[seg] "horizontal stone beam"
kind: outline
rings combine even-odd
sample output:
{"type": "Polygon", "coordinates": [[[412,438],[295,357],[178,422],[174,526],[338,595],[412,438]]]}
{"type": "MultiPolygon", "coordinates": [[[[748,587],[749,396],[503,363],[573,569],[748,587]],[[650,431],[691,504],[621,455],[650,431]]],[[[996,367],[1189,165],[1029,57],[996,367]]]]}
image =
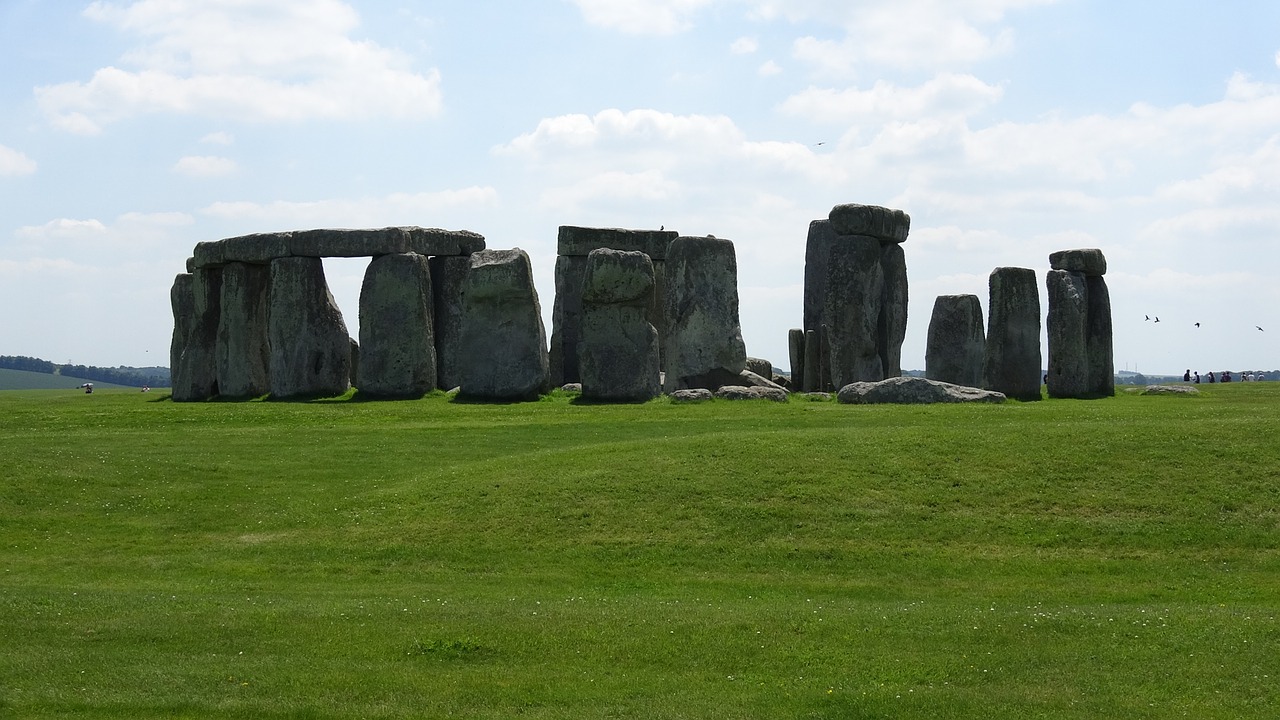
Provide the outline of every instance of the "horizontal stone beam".
{"type": "Polygon", "coordinates": [[[592,228],[572,226],[559,226],[557,255],[575,257],[585,257],[597,249],[610,249],[622,251],[642,252],[649,256],[651,260],[660,261],[665,259],[668,245],[679,235],[676,231],[654,230],[637,230],[613,228],[592,228]]]}
{"type": "Polygon", "coordinates": [[[859,235],[873,237],[883,242],[901,243],[906,241],[910,226],[910,216],[903,211],[878,206],[855,204],[841,204],[833,207],[829,214],[829,220],[836,235],[859,235]]]}
{"type": "Polygon", "coordinates": [[[411,252],[427,256],[464,256],[485,248],[485,238],[480,234],[463,230],[457,231],[409,226],[372,229],[321,229],[287,232],[261,233],[197,243],[189,265],[192,269],[222,266],[231,262],[267,264],[276,259],[291,257],[373,257],[411,252]]]}

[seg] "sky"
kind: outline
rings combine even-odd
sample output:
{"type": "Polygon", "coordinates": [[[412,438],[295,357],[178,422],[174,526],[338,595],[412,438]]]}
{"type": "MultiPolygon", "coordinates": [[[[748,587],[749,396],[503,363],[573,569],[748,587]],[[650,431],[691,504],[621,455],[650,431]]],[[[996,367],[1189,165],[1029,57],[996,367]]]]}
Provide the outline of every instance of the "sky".
{"type": "MultiPolygon", "coordinates": [[[[1280,2],[1181,0],[545,0],[468,2],[296,0],[126,0],[91,2],[0,0],[0,353],[89,365],[166,366],[173,323],[168,290],[197,242],[272,230],[407,225],[476,231],[494,248],[521,247],[531,256],[548,338],[551,334],[557,228],[561,225],[673,230],[735,241],[742,322],[748,354],[787,368],[787,329],[800,326],[807,226],[841,202],[881,205],[909,212],[912,232],[904,245],[911,291],[903,369],[923,369],[929,319],[937,295],[976,294],[987,312],[989,272],[1000,265],[1034,268],[1043,293],[1049,253],[1096,246],[1107,255],[1117,369],[1157,375],[1280,367],[1280,2]]],[[[353,336],[358,336],[358,298],[365,260],[325,260],[329,283],[353,336]]]]}

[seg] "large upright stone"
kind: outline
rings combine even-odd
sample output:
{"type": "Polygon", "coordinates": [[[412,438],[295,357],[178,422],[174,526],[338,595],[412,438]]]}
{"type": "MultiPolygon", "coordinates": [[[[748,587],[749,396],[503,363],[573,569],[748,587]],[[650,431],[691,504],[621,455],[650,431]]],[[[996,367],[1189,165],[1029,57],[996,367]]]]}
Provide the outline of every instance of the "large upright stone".
{"type": "Polygon", "coordinates": [[[788,330],[788,343],[790,376],[790,386],[793,391],[803,391],[805,384],[805,334],[803,328],[793,328],[788,330]]]}
{"type": "Polygon", "coordinates": [[[868,236],[841,236],[829,248],[825,303],[823,313],[829,350],[830,379],[833,386],[839,388],[854,382],[875,382],[885,379],[880,351],[879,334],[884,285],[880,241],[868,236]]]}
{"type": "Polygon", "coordinates": [[[230,262],[221,271],[220,317],[217,347],[217,382],[220,396],[231,398],[249,398],[264,395],[270,391],[269,370],[270,363],[268,313],[268,298],[270,283],[270,267],[265,265],[230,262]]]}
{"type": "Polygon", "coordinates": [[[291,257],[272,260],[269,320],[271,397],[275,399],[314,396],[332,396],[342,394],[349,388],[351,360],[350,338],[341,314],[327,286],[321,259],[313,257],[291,257]]]}
{"type": "Polygon", "coordinates": [[[366,270],[360,296],[360,359],[356,385],[362,393],[384,397],[419,397],[436,388],[436,358],[431,277],[427,257],[413,253],[383,255],[372,260],[366,270]]]}
{"type": "Polygon", "coordinates": [[[561,226],[558,231],[556,272],[555,279],[556,295],[553,310],[553,324],[550,349],[551,378],[554,385],[580,381],[579,339],[581,335],[582,301],[581,295],[587,256],[597,248],[643,253],[650,257],[653,266],[655,291],[647,312],[648,321],[659,331],[661,357],[664,320],[662,302],[665,285],[665,261],[668,244],[678,236],[675,231],[561,226]]]}
{"type": "Polygon", "coordinates": [[[883,290],[881,310],[877,332],[877,339],[884,376],[888,378],[902,376],[901,349],[906,336],[908,300],[908,282],[905,256],[901,243],[881,241],[881,266],[883,274],[883,290]]]}
{"type": "Polygon", "coordinates": [[[1050,255],[1051,268],[1047,277],[1049,306],[1048,317],[1048,391],[1051,397],[1070,398],[1087,398],[1106,397],[1114,394],[1114,368],[1111,312],[1108,288],[1102,276],[1106,271],[1106,261],[1100,249],[1080,249],[1055,252],[1050,255]]]}
{"type": "Polygon", "coordinates": [[[666,370],[664,391],[668,393],[687,388],[717,389],[723,385],[740,384],[739,374],[745,369],[746,355],[740,328],[736,254],[732,241],[710,237],[678,237],[668,246],[666,264],[665,325],[666,370]]]}
{"type": "Polygon", "coordinates": [[[462,374],[460,386],[462,395],[481,399],[506,400],[534,399],[549,390],[549,367],[545,333],[529,256],[517,247],[511,250],[484,250],[473,254],[467,277],[464,303],[465,309],[459,358],[462,374]]]}
{"type": "Polygon", "coordinates": [[[989,311],[982,388],[1000,392],[1009,397],[1025,401],[1041,399],[1040,304],[1035,271],[1027,268],[999,267],[992,271],[989,280],[989,311]]]}
{"type": "Polygon", "coordinates": [[[1101,275],[1086,276],[1088,299],[1088,319],[1086,333],[1089,369],[1089,390],[1092,395],[1107,397],[1115,395],[1114,355],[1112,317],[1108,286],[1101,275]]]}
{"type": "Polygon", "coordinates": [[[437,376],[437,385],[440,389],[449,390],[460,386],[462,374],[459,358],[464,312],[464,297],[466,278],[471,264],[470,255],[457,256],[432,256],[429,261],[433,302],[437,376]]]}
{"type": "Polygon", "coordinates": [[[646,316],[652,300],[654,281],[653,263],[646,253],[596,249],[588,255],[582,293],[583,310],[579,350],[582,396],[587,399],[614,401],[644,401],[660,395],[658,333],[646,316]]]}
{"type": "Polygon", "coordinates": [[[968,387],[981,387],[985,355],[985,339],[984,324],[980,299],[974,295],[943,295],[936,298],[928,331],[925,364],[927,379],[968,387]]]}
{"type": "Polygon", "coordinates": [[[172,400],[177,401],[197,401],[209,399],[219,394],[217,379],[217,340],[220,317],[221,289],[221,269],[216,267],[197,267],[188,280],[179,275],[170,293],[175,315],[175,333],[173,346],[182,345],[177,358],[171,360],[172,400]],[[177,334],[179,312],[187,317],[185,339],[179,344],[177,334]]]}
{"type": "Polygon", "coordinates": [[[828,262],[831,247],[837,237],[828,219],[813,220],[809,226],[806,245],[803,303],[803,329],[807,332],[817,332],[823,323],[823,315],[826,297],[828,262]]]}
{"type": "Polygon", "coordinates": [[[193,275],[188,272],[176,275],[170,294],[171,306],[174,324],[171,340],[169,361],[171,370],[171,382],[174,389],[186,384],[187,378],[182,377],[182,355],[190,336],[191,330],[195,322],[195,313],[193,287],[193,275]]]}

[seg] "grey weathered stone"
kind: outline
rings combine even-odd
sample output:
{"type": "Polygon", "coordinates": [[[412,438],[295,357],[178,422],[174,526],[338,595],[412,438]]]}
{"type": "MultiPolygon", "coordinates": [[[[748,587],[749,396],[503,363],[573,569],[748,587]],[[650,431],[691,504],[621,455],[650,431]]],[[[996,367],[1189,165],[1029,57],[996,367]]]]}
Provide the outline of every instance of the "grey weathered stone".
{"type": "Polygon", "coordinates": [[[985,336],[983,316],[980,300],[976,295],[943,295],[936,298],[928,330],[925,362],[926,378],[964,386],[977,387],[982,384],[982,374],[985,355],[985,336]]]}
{"type": "Polygon", "coordinates": [[[359,343],[353,338],[349,338],[350,358],[349,384],[354,387],[358,387],[359,372],[361,351],[359,343]]]}
{"type": "Polygon", "coordinates": [[[1040,301],[1035,271],[1027,268],[999,267],[992,271],[989,280],[989,293],[987,335],[982,387],[1003,393],[1009,397],[1021,400],[1040,400],[1041,396],[1040,301]]]}
{"type": "Polygon", "coordinates": [[[772,378],[773,370],[772,362],[766,359],[751,357],[746,357],[746,369],[765,378],[772,378]]]}
{"type": "Polygon", "coordinates": [[[805,392],[824,391],[821,386],[822,348],[819,338],[819,329],[805,330],[803,385],[800,385],[800,389],[805,392]]]}
{"type": "Polygon", "coordinates": [[[717,389],[713,394],[716,398],[732,400],[765,399],[777,402],[787,402],[788,396],[786,392],[778,388],[770,388],[751,386],[726,385],[717,389]]]}
{"type": "Polygon", "coordinates": [[[467,277],[464,302],[465,311],[459,360],[462,372],[461,394],[468,397],[497,400],[533,399],[548,392],[550,386],[546,338],[528,254],[516,247],[510,250],[482,250],[471,255],[471,264],[467,277]]]}
{"type": "Polygon", "coordinates": [[[231,262],[221,269],[220,315],[217,348],[217,382],[220,396],[232,398],[246,398],[262,396],[270,391],[269,371],[270,357],[269,347],[268,298],[270,283],[270,271],[269,266],[231,262]]]}
{"type": "Polygon", "coordinates": [[[1088,390],[1091,396],[1107,397],[1115,395],[1114,355],[1112,317],[1108,288],[1105,279],[1100,275],[1095,276],[1086,276],[1086,285],[1088,296],[1088,317],[1086,329],[1086,342],[1088,358],[1088,390]]]}
{"type": "Polygon", "coordinates": [[[1102,276],[1106,274],[1107,264],[1104,254],[1100,249],[1090,248],[1059,251],[1049,255],[1051,269],[1080,273],[1087,276],[1102,276]]]}
{"type": "Polygon", "coordinates": [[[468,256],[473,253],[485,249],[486,245],[484,236],[474,232],[463,230],[447,230],[435,228],[423,228],[414,226],[403,228],[408,235],[408,250],[417,254],[427,256],[468,256]]]}
{"type": "Polygon", "coordinates": [[[205,241],[196,243],[193,252],[192,269],[216,268],[225,264],[224,244],[220,241],[205,241]]]}
{"type": "Polygon", "coordinates": [[[792,390],[799,391],[803,389],[805,381],[805,334],[803,329],[793,328],[788,331],[789,366],[791,375],[790,382],[792,390]]]}
{"type": "Polygon", "coordinates": [[[566,393],[575,393],[580,394],[582,391],[582,383],[566,383],[559,388],[566,393]]]}
{"type": "Polygon", "coordinates": [[[1005,402],[1006,396],[1002,393],[957,385],[916,377],[896,377],[877,382],[855,382],[842,387],[836,396],[839,402],[849,404],[866,404],[879,403],[912,404],[976,402],[996,403],[1005,402]]]}
{"type": "Polygon", "coordinates": [[[186,274],[190,274],[194,272],[195,268],[195,260],[194,256],[188,258],[185,262],[185,270],[186,274]]]}
{"type": "Polygon", "coordinates": [[[254,234],[224,239],[220,241],[223,257],[226,262],[239,262],[265,265],[277,258],[291,256],[290,241],[292,233],[286,232],[254,234]]]}
{"type": "Polygon", "coordinates": [[[384,397],[419,397],[436,388],[437,382],[431,275],[427,257],[414,253],[382,255],[372,260],[366,269],[361,290],[359,307],[361,359],[356,386],[362,393],[384,397]]]}
{"type": "Polygon", "coordinates": [[[321,259],[310,257],[291,257],[272,260],[269,317],[271,395],[273,399],[313,396],[331,396],[343,394],[349,387],[351,359],[350,337],[341,314],[328,288],[321,259]]]}
{"type": "Polygon", "coordinates": [[[910,226],[910,216],[903,211],[878,206],[855,204],[841,204],[833,207],[829,216],[834,232],[841,235],[863,235],[894,243],[904,242],[907,238],[910,226]]]}
{"type": "Polygon", "coordinates": [[[1088,300],[1087,282],[1084,275],[1062,270],[1049,270],[1046,277],[1048,308],[1046,324],[1048,345],[1047,388],[1050,398],[1083,398],[1089,395],[1089,364],[1087,340],[1088,300]]]}
{"type": "Polygon", "coordinates": [[[626,251],[642,252],[655,261],[665,260],[668,244],[678,236],[676,231],[654,230],[641,230],[614,228],[595,228],[572,226],[560,226],[558,232],[557,255],[562,256],[572,256],[587,257],[593,250],[604,248],[626,251]]]}
{"type": "Polygon", "coordinates": [[[291,256],[304,257],[358,257],[405,253],[409,251],[409,230],[403,227],[388,227],[373,229],[317,229],[292,232],[289,237],[289,248],[291,256]]]}
{"type": "Polygon", "coordinates": [[[803,301],[803,328],[806,332],[817,332],[824,321],[823,315],[826,298],[826,288],[828,277],[828,259],[830,255],[830,248],[837,238],[829,220],[813,220],[809,225],[806,247],[803,301]]]}
{"type": "Polygon", "coordinates": [[[732,381],[731,384],[753,387],[757,387],[780,390],[786,392],[786,388],[769,377],[764,376],[750,370],[745,369],[738,374],[737,379],[732,381]]]}
{"type": "Polygon", "coordinates": [[[221,269],[215,267],[197,268],[188,281],[180,274],[170,293],[175,315],[175,335],[171,353],[176,345],[182,345],[176,361],[171,358],[171,373],[172,397],[173,401],[200,401],[215,397],[219,392],[217,381],[217,339],[220,316],[221,284],[221,269]],[[185,339],[179,344],[177,334],[179,312],[187,317],[185,339]]]}
{"type": "Polygon", "coordinates": [[[884,377],[896,377],[901,375],[901,348],[906,336],[908,301],[908,279],[904,251],[900,244],[881,241],[881,265],[883,276],[883,291],[877,341],[884,377]]]}
{"type": "Polygon", "coordinates": [[[465,305],[464,298],[466,279],[471,264],[470,255],[440,255],[429,258],[433,304],[436,351],[437,388],[446,390],[460,386],[462,373],[458,357],[461,340],[465,305]]]}
{"type": "Polygon", "coordinates": [[[885,378],[878,340],[884,285],[880,242],[874,238],[866,236],[841,236],[830,246],[825,301],[823,314],[827,332],[831,381],[836,388],[858,381],[878,381],[885,378]]]}
{"type": "Polygon", "coordinates": [[[800,395],[803,399],[822,402],[829,401],[833,398],[833,394],[826,392],[810,392],[808,393],[804,393],[800,395]]]}
{"type": "Polygon", "coordinates": [[[1143,389],[1139,394],[1144,395],[1171,395],[1194,396],[1200,394],[1199,390],[1194,387],[1186,385],[1177,386],[1167,385],[1152,385],[1143,389]]]}
{"type": "Polygon", "coordinates": [[[557,385],[581,380],[579,349],[583,313],[581,291],[586,269],[586,256],[559,255],[556,260],[555,273],[555,296],[553,308],[553,329],[550,341],[549,356],[549,370],[552,383],[557,385]]]}
{"type": "Polygon", "coordinates": [[[668,394],[678,389],[701,387],[714,389],[728,383],[745,368],[746,354],[740,328],[736,255],[732,241],[711,237],[678,237],[668,246],[665,308],[666,354],[666,372],[664,389],[668,394]]]}
{"type": "Polygon", "coordinates": [[[653,262],[645,253],[598,248],[588,255],[581,294],[583,309],[579,349],[580,369],[583,398],[616,401],[644,401],[661,394],[658,332],[647,319],[647,311],[652,301],[654,281],[653,262]]]}
{"type": "Polygon", "coordinates": [[[710,390],[703,388],[689,388],[673,391],[668,395],[673,403],[702,402],[711,400],[713,395],[710,390]]]}

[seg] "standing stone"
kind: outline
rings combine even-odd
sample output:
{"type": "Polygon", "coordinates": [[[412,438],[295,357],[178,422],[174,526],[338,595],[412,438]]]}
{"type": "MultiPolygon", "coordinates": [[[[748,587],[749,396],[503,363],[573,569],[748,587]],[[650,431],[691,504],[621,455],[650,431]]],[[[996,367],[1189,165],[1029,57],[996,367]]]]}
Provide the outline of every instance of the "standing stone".
{"type": "Polygon", "coordinates": [[[998,267],[989,276],[989,305],[988,332],[983,370],[983,388],[1000,392],[1009,397],[1025,401],[1041,399],[1040,304],[1035,271],[1027,268],[998,267]]]}
{"type": "Polygon", "coordinates": [[[1093,396],[1108,397],[1115,395],[1114,355],[1112,318],[1108,287],[1103,276],[1086,276],[1088,299],[1088,319],[1086,331],[1089,371],[1089,391],[1093,396]]]}
{"type": "Polygon", "coordinates": [[[821,391],[821,358],[824,354],[819,338],[820,329],[804,331],[804,383],[800,386],[802,392],[812,392],[821,391]]]}
{"type": "Polygon", "coordinates": [[[523,250],[516,248],[509,250],[484,250],[473,254],[465,286],[464,315],[459,359],[462,375],[460,386],[462,395],[482,399],[505,400],[534,399],[549,390],[549,364],[545,333],[529,258],[523,250]]]}
{"type": "Polygon", "coordinates": [[[437,387],[444,390],[450,390],[461,385],[462,370],[458,359],[461,340],[464,311],[464,295],[466,279],[471,263],[469,255],[461,256],[434,256],[429,259],[433,302],[436,351],[437,387]]]}
{"type": "Polygon", "coordinates": [[[328,288],[321,259],[314,257],[290,257],[272,260],[269,319],[271,396],[274,400],[296,397],[341,395],[349,388],[351,359],[350,338],[341,314],[328,288]]]}
{"type": "Polygon", "coordinates": [[[789,364],[791,375],[790,387],[795,391],[804,391],[805,385],[805,334],[803,329],[793,328],[788,331],[789,364]]]}
{"type": "Polygon", "coordinates": [[[837,388],[858,381],[876,382],[885,378],[878,340],[883,298],[883,271],[880,263],[881,249],[879,241],[869,236],[842,236],[829,247],[826,299],[823,314],[828,335],[831,384],[837,388]]]}
{"type": "Polygon", "coordinates": [[[1049,309],[1046,322],[1048,347],[1047,389],[1050,397],[1061,398],[1084,398],[1088,392],[1088,361],[1087,332],[1088,304],[1086,279],[1082,274],[1061,270],[1049,270],[1046,278],[1049,309]]]}
{"type": "Polygon", "coordinates": [[[926,379],[975,388],[981,386],[986,344],[982,311],[979,298],[975,295],[943,295],[936,298],[927,336],[926,361],[926,379]]]}
{"type": "Polygon", "coordinates": [[[172,400],[177,401],[201,401],[217,396],[219,392],[217,380],[217,338],[220,319],[221,284],[221,269],[214,267],[201,268],[197,267],[186,281],[180,274],[170,293],[175,315],[175,342],[179,323],[177,317],[180,312],[187,317],[185,339],[181,343],[181,350],[175,362],[171,357],[172,400]]]}
{"type": "Polygon", "coordinates": [[[359,312],[361,356],[357,384],[360,392],[383,397],[419,397],[436,388],[436,360],[431,275],[427,257],[413,253],[383,255],[372,260],[366,270],[361,291],[359,312]]]}
{"type": "Polygon", "coordinates": [[[806,247],[803,305],[803,326],[805,331],[817,331],[823,322],[823,315],[826,296],[828,260],[831,246],[837,237],[828,219],[813,220],[809,226],[806,247]]]}
{"type": "Polygon", "coordinates": [[[645,253],[597,249],[588,254],[582,292],[582,317],[579,350],[582,396],[588,400],[643,401],[660,395],[658,333],[647,317],[654,289],[654,273],[652,260],[645,253]]]}
{"type": "Polygon", "coordinates": [[[270,268],[266,265],[232,262],[222,268],[219,324],[217,348],[217,383],[221,397],[248,398],[262,396],[270,391],[269,371],[270,359],[268,328],[268,294],[270,283],[270,268]]]}
{"type": "Polygon", "coordinates": [[[908,282],[905,255],[901,244],[881,240],[881,266],[883,274],[883,294],[877,340],[885,378],[902,376],[901,349],[906,336],[908,297],[908,282]]]}
{"type": "Polygon", "coordinates": [[[666,343],[666,370],[664,391],[668,393],[687,388],[717,389],[723,385],[740,384],[740,373],[745,369],[746,355],[740,328],[736,254],[732,241],[711,237],[679,237],[672,241],[667,251],[665,313],[666,343]]]}

